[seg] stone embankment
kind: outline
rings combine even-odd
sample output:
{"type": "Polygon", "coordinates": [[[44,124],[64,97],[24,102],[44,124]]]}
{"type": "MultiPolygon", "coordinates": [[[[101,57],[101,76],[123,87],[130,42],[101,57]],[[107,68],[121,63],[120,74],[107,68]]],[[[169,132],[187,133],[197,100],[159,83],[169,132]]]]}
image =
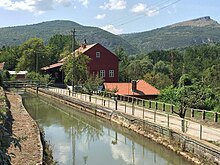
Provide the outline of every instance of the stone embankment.
{"type": "Polygon", "coordinates": [[[22,103],[22,99],[21,96],[15,93],[11,92],[6,92],[6,94],[9,104],[9,109],[11,113],[12,119],[12,132],[16,137],[20,139],[21,150],[20,151],[18,147],[10,146],[8,153],[13,153],[15,155],[11,157],[11,164],[14,165],[24,165],[26,164],[41,165],[43,160],[43,150],[40,138],[40,132],[38,126],[34,120],[33,120],[24,107],[22,103]]]}

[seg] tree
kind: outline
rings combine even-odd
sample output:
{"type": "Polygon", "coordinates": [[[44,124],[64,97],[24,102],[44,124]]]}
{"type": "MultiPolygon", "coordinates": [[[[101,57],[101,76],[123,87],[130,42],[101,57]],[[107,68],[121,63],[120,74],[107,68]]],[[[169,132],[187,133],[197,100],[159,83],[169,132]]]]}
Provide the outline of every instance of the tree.
{"type": "Polygon", "coordinates": [[[169,70],[169,66],[164,63],[166,62],[164,62],[160,60],[161,61],[159,61],[154,65],[153,69],[155,73],[161,73],[167,75],[169,75],[170,71],[169,70]]]}
{"type": "Polygon", "coordinates": [[[99,77],[98,73],[97,75],[93,75],[87,74],[87,78],[83,86],[85,87],[87,93],[91,94],[90,95],[94,92],[92,91],[97,91],[99,86],[100,86],[102,85],[104,80],[102,79],[104,78],[99,77]]]}
{"type": "Polygon", "coordinates": [[[153,66],[149,58],[147,56],[142,59],[140,59],[132,60],[129,65],[128,64],[127,70],[130,80],[131,80],[143,79],[145,74],[148,72],[150,72],[152,70],[153,66]]]}
{"type": "Polygon", "coordinates": [[[51,50],[53,53],[51,59],[51,63],[54,63],[58,61],[60,57],[60,54],[66,50],[70,52],[72,49],[72,44],[71,46],[72,42],[70,34],[69,36],[65,35],[57,34],[53,36],[52,36],[49,41],[49,45],[48,45],[51,49],[51,50]]]}
{"type": "Polygon", "coordinates": [[[86,81],[88,73],[87,69],[87,65],[90,59],[89,57],[85,55],[80,53],[81,54],[76,54],[76,58],[75,56],[74,58],[72,54],[67,54],[65,58],[65,62],[62,68],[64,70],[65,76],[64,82],[70,84],[73,80],[73,83],[79,85],[79,84],[83,84],[86,81]]]}
{"type": "Polygon", "coordinates": [[[168,76],[162,73],[158,73],[152,72],[150,73],[146,73],[144,76],[144,80],[154,86],[159,89],[163,89],[167,87],[172,85],[172,82],[168,76]]]}
{"type": "Polygon", "coordinates": [[[115,52],[115,53],[119,59],[119,81],[125,82],[129,81],[129,76],[127,71],[127,67],[129,64],[129,59],[127,54],[125,54],[125,52],[123,48],[120,47],[116,49],[115,52]]]}
{"type": "Polygon", "coordinates": [[[18,62],[16,68],[17,71],[21,70],[34,71],[38,72],[40,68],[49,64],[50,62],[48,59],[49,53],[43,43],[43,40],[38,38],[32,38],[27,41],[22,45],[20,46],[21,56],[18,60],[18,62]]]}
{"type": "Polygon", "coordinates": [[[203,75],[204,79],[204,83],[207,85],[209,85],[213,88],[215,88],[220,87],[220,64],[216,64],[218,65],[214,65],[205,70],[203,75]]]}
{"type": "Polygon", "coordinates": [[[21,56],[21,54],[18,46],[14,47],[9,47],[5,48],[1,51],[0,52],[0,60],[1,62],[5,62],[4,69],[9,70],[14,70],[16,66],[17,62],[17,58],[18,60],[21,56]]]}
{"type": "Polygon", "coordinates": [[[50,82],[50,75],[46,74],[47,75],[41,75],[40,73],[30,72],[28,74],[27,72],[26,78],[29,79],[37,81],[41,84],[49,84],[50,82]]]}

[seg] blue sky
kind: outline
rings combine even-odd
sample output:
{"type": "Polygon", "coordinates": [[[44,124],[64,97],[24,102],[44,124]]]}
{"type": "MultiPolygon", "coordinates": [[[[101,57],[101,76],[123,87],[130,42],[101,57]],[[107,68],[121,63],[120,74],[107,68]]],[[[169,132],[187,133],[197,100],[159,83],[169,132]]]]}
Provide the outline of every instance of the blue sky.
{"type": "Polygon", "coordinates": [[[4,27],[13,26],[33,24],[53,20],[69,20],[74,21],[82,25],[99,27],[105,30],[107,30],[115,34],[139,32],[158,28],[179,22],[205,16],[209,16],[220,23],[220,0],[0,0],[0,27],[4,27]]]}

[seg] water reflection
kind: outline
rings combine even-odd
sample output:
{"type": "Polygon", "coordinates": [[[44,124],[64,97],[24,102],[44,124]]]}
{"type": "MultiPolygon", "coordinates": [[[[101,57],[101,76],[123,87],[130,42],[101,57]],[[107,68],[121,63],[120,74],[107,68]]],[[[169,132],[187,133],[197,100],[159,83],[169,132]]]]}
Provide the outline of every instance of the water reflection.
{"type": "Polygon", "coordinates": [[[39,124],[44,130],[46,139],[53,147],[53,154],[59,165],[137,165],[143,165],[147,164],[154,165],[186,165],[190,164],[182,158],[163,147],[126,129],[122,128],[118,125],[108,122],[91,115],[79,112],[57,102],[43,98],[37,98],[32,95],[24,95],[24,104],[31,115],[39,124]]]}

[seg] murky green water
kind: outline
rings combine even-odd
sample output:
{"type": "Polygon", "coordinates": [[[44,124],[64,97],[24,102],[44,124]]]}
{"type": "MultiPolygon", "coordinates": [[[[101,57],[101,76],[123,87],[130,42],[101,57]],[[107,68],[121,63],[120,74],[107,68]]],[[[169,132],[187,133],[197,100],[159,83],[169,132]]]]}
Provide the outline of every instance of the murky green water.
{"type": "Polygon", "coordinates": [[[23,101],[26,108],[32,116],[44,130],[46,139],[52,146],[54,158],[58,163],[60,165],[192,165],[181,157],[161,146],[147,139],[117,125],[91,115],[84,114],[67,106],[55,101],[43,98],[37,98],[33,95],[29,95],[25,94],[23,97],[24,101],[23,101]]]}

